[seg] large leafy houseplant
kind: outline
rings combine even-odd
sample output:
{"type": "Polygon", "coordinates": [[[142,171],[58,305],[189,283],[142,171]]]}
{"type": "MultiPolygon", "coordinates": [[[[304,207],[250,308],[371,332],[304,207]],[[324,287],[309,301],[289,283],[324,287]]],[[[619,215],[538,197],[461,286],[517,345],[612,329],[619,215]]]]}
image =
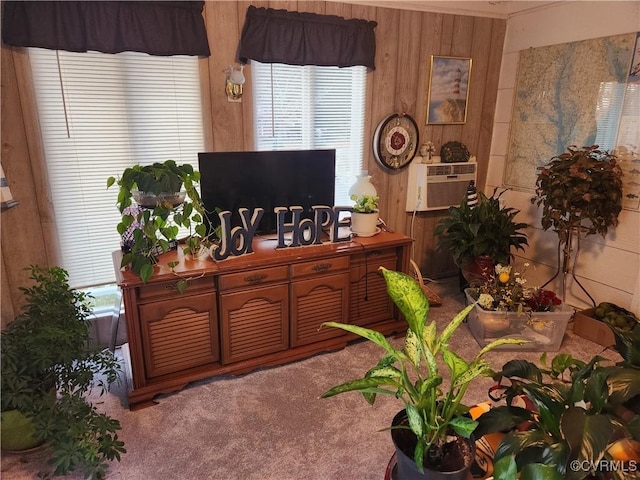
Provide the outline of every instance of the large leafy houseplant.
{"type": "Polygon", "coordinates": [[[509,264],[512,254],[511,249],[522,250],[528,245],[528,240],[526,235],[522,230],[528,227],[526,223],[515,221],[519,210],[511,207],[503,207],[500,202],[500,198],[507,190],[503,190],[498,195],[496,187],[490,197],[479,191],[477,205],[470,205],[465,196],[459,206],[453,206],[449,208],[447,217],[442,218],[436,226],[434,233],[440,240],[440,246],[451,253],[456,264],[461,266],[466,262],[481,257],[488,257],[494,263],[509,264]]]}
{"type": "MultiPolygon", "coordinates": [[[[640,396],[640,369],[623,363],[616,365],[598,355],[587,362],[580,361],[563,352],[553,358],[549,367],[542,368],[527,360],[510,360],[495,377],[503,388],[506,405],[497,406],[479,418],[478,435],[499,431],[507,431],[495,453],[495,479],[514,478],[517,471],[522,479],[538,478],[580,480],[585,478],[618,479],[625,478],[623,461],[631,458],[618,456],[621,449],[636,450],[636,462],[640,461],[640,410],[638,406],[640,396]],[[514,406],[514,399],[527,398],[531,409],[514,406]],[[614,466],[618,472],[611,471],[614,466]]],[[[627,464],[628,471],[633,470],[634,464],[627,464]]]]}
{"type": "Polygon", "coordinates": [[[558,266],[556,274],[547,283],[551,282],[562,270],[562,300],[566,299],[567,281],[568,274],[572,275],[575,282],[590,299],[595,307],[595,301],[574,275],[574,270],[580,251],[579,236],[598,234],[605,238],[609,228],[618,225],[618,216],[622,208],[622,173],[614,154],[600,149],[597,145],[580,148],[570,145],[565,153],[552,157],[547,164],[539,168],[536,182],[535,195],[531,200],[532,204],[543,205],[541,223],[543,230],[553,229],[558,234],[558,266]],[[578,241],[574,252],[573,242],[577,236],[578,241]]]}
{"type": "Polygon", "coordinates": [[[177,242],[180,227],[186,227],[190,232],[183,250],[184,254],[197,254],[207,237],[207,227],[204,220],[206,215],[200,196],[196,188],[200,175],[190,164],[178,165],[172,159],[161,163],[156,162],[150,165],[136,165],[126,168],[118,179],[110,176],[107,181],[107,188],[117,183],[119,187],[117,205],[122,217],[117,226],[118,234],[129,238],[125,245],[126,249],[120,266],[129,266],[145,283],[152,277],[157,255],[168,252],[173,242],[177,242]],[[139,208],[133,208],[133,199],[138,198],[139,208]],[[186,193],[180,194],[183,187],[186,193]]]}
{"type": "Polygon", "coordinates": [[[570,145],[565,152],[552,158],[546,165],[538,168],[535,195],[530,201],[538,206],[543,205],[541,223],[544,230],[552,229],[558,234],[561,243],[567,243],[571,229],[579,229],[584,235],[599,234],[605,237],[609,228],[617,225],[619,214],[622,208],[622,172],[617,163],[617,157],[612,153],[600,149],[596,145],[588,147],[578,148],[570,145]]]}
{"type": "Polygon", "coordinates": [[[474,306],[469,306],[456,315],[441,332],[437,331],[435,320],[428,322],[429,302],[418,282],[409,275],[379,267],[386,281],[388,294],[403,314],[408,324],[405,340],[402,347],[396,348],[379,332],[354,325],[330,322],[325,325],[342,329],[372,341],[383,349],[384,355],[362,378],[349,381],[330,389],[323,394],[324,398],[351,391],[360,392],[368,403],[373,404],[378,394],[385,394],[399,399],[408,419],[408,428],[413,434],[415,446],[411,453],[420,472],[425,466],[437,464],[454,434],[469,439],[477,423],[467,415],[468,409],[462,402],[468,386],[476,378],[491,372],[483,356],[498,345],[523,343],[515,339],[499,339],[482,348],[469,363],[450,348],[449,340],[474,306]],[[442,364],[448,368],[450,377],[448,386],[440,370],[442,364]]]}
{"type": "Polygon", "coordinates": [[[88,294],[69,288],[67,272],[59,267],[46,268],[31,266],[31,277],[35,285],[28,288],[21,287],[27,301],[20,314],[1,333],[1,358],[2,412],[17,410],[30,419],[36,439],[48,443],[52,450],[51,459],[57,475],[81,468],[87,477],[100,478],[104,476],[109,461],[120,458],[125,449],[117,434],[121,427],[118,421],[98,412],[87,396],[95,386],[102,395],[110,384],[116,381],[120,368],[117,359],[107,350],[88,350],[90,309],[88,294]]]}

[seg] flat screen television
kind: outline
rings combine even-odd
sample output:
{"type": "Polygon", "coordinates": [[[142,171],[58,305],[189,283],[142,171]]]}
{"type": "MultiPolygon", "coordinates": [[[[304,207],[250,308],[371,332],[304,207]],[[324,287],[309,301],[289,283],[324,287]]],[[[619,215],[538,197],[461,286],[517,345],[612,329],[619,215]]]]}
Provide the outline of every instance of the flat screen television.
{"type": "MultiPolygon", "coordinates": [[[[313,218],[312,205],[334,206],[335,189],[335,150],[301,150],[296,151],[203,152],[198,154],[199,163],[201,196],[205,208],[210,214],[211,228],[215,228],[220,223],[215,209],[232,212],[231,223],[233,227],[243,225],[237,210],[243,206],[251,211],[259,206],[265,210],[257,230],[257,234],[269,234],[277,231],[277,220],[274,207],[303,206],[302,218],[313,218]]],[[[291,222],[291,213],[284,216],[287,223],[291,222]]]]}

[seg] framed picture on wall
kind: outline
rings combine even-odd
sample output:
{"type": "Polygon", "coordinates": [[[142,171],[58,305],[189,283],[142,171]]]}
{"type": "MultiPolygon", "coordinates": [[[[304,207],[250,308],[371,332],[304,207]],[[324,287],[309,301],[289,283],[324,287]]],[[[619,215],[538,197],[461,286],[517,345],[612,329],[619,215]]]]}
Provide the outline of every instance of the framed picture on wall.
{"type": "Polygon", "coordinates": [[[439,56],[432,55],[429,80],[427,110],[427,124],[464,124],[466,120],[472,62],[471,58],[439,56]]]}

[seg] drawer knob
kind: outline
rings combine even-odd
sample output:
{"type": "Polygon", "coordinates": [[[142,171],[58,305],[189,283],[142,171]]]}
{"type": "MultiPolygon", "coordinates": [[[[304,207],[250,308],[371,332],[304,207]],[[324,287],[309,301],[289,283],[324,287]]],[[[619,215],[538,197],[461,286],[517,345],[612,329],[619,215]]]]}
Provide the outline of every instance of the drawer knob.
{"type": "Polygon", "coordinates": [[[249,283],[257,283],[262,281],[267,278],[267,274],[255,274],[253,275],[249,275],[244,278],[245,281],[249,283]]]}
{"type": "Polygon", "coordinates": [[[317,272],[322,272],[326,271],[330,269],[332,265],[331,263],[320,263],[313,266],[312,269],[317,272]]]}

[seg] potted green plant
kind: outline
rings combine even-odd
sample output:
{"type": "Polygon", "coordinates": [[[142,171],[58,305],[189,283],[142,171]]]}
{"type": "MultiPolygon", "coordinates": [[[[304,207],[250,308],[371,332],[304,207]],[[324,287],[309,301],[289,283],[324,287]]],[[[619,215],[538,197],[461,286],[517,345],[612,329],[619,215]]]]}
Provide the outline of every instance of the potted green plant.
{"type": "Polygon", "coordinates": [[[490,373],[489,366],[483,358],[486,353],[501,345],[523,343],[516,339],[499,339],[486,346],[469,362],[450,349],[449,341],[473,306],[467,306],[441,332],[437,331],[435,321],[428,322],[429,302],[418,282],[409,275],[379,267],[386,281],[388,294],[403,314],[408,324],[404,345],[397,349],[379,332],[354,325],[332,322],[323,324],[356,334],[375,343],[383,349],[384,355],[362,378],[349,381],[330,389],[321,396],[325,398],[349,391],[361,392],[367,402],[374,404],[377,394],[387,394],[401,401],[402,408],[392,423],[391,432],[396,449],[399,480],[403,480],[425,470],[458,472],[452,478],[466,479],[468,469],[473,459],[474,442],[469,439],[477,423],[467,415],[468,409],[462,401],[469,384],[476,378],[490,373]],[[448,386],[444,380],[445,376],[440,370],[446,366],[449,371],[448,386]],[[445,458],[457,460],[452,464],[446,464],[445,458]]]}
{"type": "MultiPolygon", "coordinates": [[[[30,278],[35,284],[28,288],[22,287],[26,302],[19,315],[1,333],[2,437],[3,448],[29,448],[30,444],[11,443],[10,433],[4,430],[12,426],[4,420],[17,417],[28,426],[27,436],[31,436],[35,444],[46,442],[52,450],[51,459],[57,475],[80,468],[87,477],[102,478],[110,460],[118,459],[126,451],[117,434],[121,427],[118,421],[98,412],[87,396],[94,387],[100,388],[100,396],[117,378],[120,368],[117,360],[109,350],[88,350],[89,324],[87,319],[91,312],[87,294],[69,288],[67,272],[60,267],[44,268],[32,265],[30,278]]],[[[18,436],[24,436],[21,431],[17,431],[18,436]]]]}
{"type": "MultiPolygon", "coordinates": [[[[565,152],[552,158],[546,165],[538,168],[535,195],[531,200],[532,204],[543,205],[541,223],[543,230],[553,229],[559,237],[558,252],[558,274],[562,268],[565,275],[572,273],[571,258],[573,250],[572,239],[577,235],[588,235],[599,234],[606,237],[608,229],[618,224],[618,216],[622,208],[622,172],[613,153],[605,151],[595,146],[579,148],[570,145],[565,152]],[[564,261],[559,260],[564,249],[564,261]]],[[[575,266],[579,252],[579,242],[572,262],[575,266]]],[[[596,306],[594,301],[578,281],[579,285],[596,306]]],[[[561,298],[565,298],[565,279],[561,298]]]]}
{"type": "Polygon", "coordinates": [[[486,272],[491,272],[496,263],[509,264],[512,256],[512,247],[518,250],[524,250],[524,246],[528,246],[528,240],[526,234],[521,231],[529,226],[522,222],[517,222],[516,217],[520,210],[514,208],[501,206],[500,198],[508,190],[504,190],[497,195],[497,187],[490,197],[479,191],[477,204],[470,205],[465,195],[460,205],[450,207],[448,211],[449,215],[438,222],[433,233],[440,239],[440,247],[446,250],[452,255],[455,262],[461,269],[465,279],[469,282],[481,280],[486,272]]]}
{"type": "Polygon", "coordinates": [[[119,188],[117,204],[122,217],[116,228],[123,238],[125,252],[122,259],[121,267],[129,266],[145,282],[149,280],[153,274],[157,256],[168,251],[178,241],[179,227],[186,227],[190,232],[183,249],[184,254],[198,254],[207,237],[207,227],[204,220],[206,215],[200,196],[196,188],[200,175],[190,164],[178,165],[172,159],[161,163],[154,163],[150,165],[136,165],[126,168],[118,179],[110,176],[107,181],[107,188],[117,183],[119,188]],[[137,207],[132,204],[135,200],[137,207]]]}
{"type": "Polygon", "coordinates": [[[377,225],[379,214],[378,206],[379,198],[377,195],[353,195],[349,198],[354,202],[353,211],[351,217],[351,228],[352,232],[359,236],[373,236],[377,231],[377,225]]]}
{"type": "MultiPolygon", "coordinates": [[[[496,375],[498,387],[507,403],[491,409],[479,418],[478,435],[501,431],[507,432],[501,440],[494,457],[495,462],[494,479],[516,478],[516,471],[521,479],[541,478],[578,480],[587,478],[594,479],[629,478],[624,475],[638,470],[640,463],[640,369],[626,364],[616,364],[598,355],[587,362],[579,361],[567,353],[555,355],[549,366],[540,367],[526,360],[510,360],[496,375]],[[529,407],[515,406],[519,402],[529,407]]],[[[542,364],[546,364],[546,355],[542,356],[542,364]]]]}

